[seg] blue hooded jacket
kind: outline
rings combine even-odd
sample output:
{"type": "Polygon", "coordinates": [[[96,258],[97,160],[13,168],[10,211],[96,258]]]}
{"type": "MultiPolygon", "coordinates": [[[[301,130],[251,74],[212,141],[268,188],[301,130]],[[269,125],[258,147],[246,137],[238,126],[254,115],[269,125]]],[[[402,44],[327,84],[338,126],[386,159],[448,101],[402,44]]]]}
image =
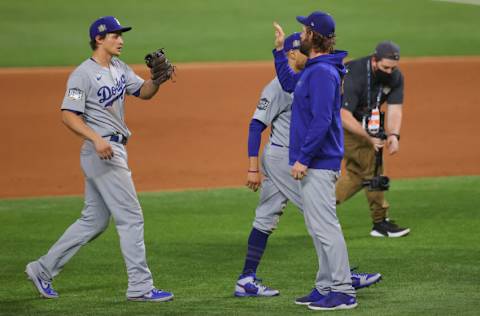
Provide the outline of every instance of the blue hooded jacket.
{"type": "Polygon", "coordinates": [[[283,51],[274,51],[276,72],[283,89],[288,92],[294,92],[290,130],[289,164],[293,165],[297,161],[313,169],[340,170],[341,162],[344,153],[342,124],[340,115],[342,87],[342,78],[346,72],[343,61],[347,55],[347,51],[336,51],[330,54],[322,55],[308,60],[303,71],[296,73],[288,66],[288,60],[283,51]]]}

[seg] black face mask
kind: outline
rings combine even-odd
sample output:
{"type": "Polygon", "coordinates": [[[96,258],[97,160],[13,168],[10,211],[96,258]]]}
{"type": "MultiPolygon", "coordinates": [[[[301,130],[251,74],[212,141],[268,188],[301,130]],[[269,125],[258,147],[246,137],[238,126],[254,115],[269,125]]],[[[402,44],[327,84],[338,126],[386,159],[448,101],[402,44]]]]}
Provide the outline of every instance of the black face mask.
{"type": "Polygon", "coordinates": [[[392,76],[392,75],[385,72],[379,69],[378,69],[374,72],[375,76],[375,81],[384,85],[389,84],[391,80],[392,76]]]}

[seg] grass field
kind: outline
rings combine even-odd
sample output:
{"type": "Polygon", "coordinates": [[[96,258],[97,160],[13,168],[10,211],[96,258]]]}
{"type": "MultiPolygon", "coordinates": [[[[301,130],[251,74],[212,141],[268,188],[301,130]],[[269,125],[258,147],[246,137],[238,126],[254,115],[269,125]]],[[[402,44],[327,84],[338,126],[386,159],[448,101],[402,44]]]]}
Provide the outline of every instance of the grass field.
{"type": "MultiPolygon", "coordinates": [[[[38,298],[23,273],[25,264],[46,252],[49,247],[78,216],[82,205],[81,197],[64,197],[16,200],[0,200],[0,248],[0,315],[183,315],[295,315],[307,313],[307,308],[293,304],[294,298],[308,292],[312,287],[316,269],[315,256],[311,241],[305,230],[302,218],[293,206],[288,207],[278,230],[271,238],[258,274],[266,283],[281,290],[281,296],[267,299],[237,299],[232,297],[234,282],[241,269],[257,195],[244,189],[225,189],[201,191],[150,193],[140,195],[145,217],[145,235],[149,263],[158,287],[174,291],[176,298],[173,302],[161,304],[125,302],[126,275],[118,244],[118,238],[113,225],[99,238],[83,248],[67,265],[54,284],[62,297],[57,300],[43,300],[38,298]]],[[[359,306],[356,310],[334,315],[478,315],[477,303],[480,299],[480,251],[478,244],[480,189],[480,176],[393,181],[392,191],[387,194],[393,207],[391,214],[401,224],[412,228],[411,236],[399,239],[375,239],[368,236],[370,222],[364,197],[360,195],[340,207],[338,211],[347,241],[351,264],[360,266],[360,270],[377,271],[384,273],[384,280],[378,286],[358,291],[359,306]]]]}
{"type": "Polygon", "coordinates": [[[371,53],[377,42],[390,38],[400,44],[403,56],[480,55],[480,34],[477,30],[480,6],[424,0],[323,0],[319,1],[279,0],[182,0],[178,1],[162,0],[121,1],[117,0],[96,1],[92,0],[76,1],[71,0],[13,1],[0,1],[0,57],[0,67],[13,66],[43,66],[76,65],[90,55],[88,29],[91,22],[102,15],[116,15],[123,24],[134,26],[133,31],[125,35],[126,47],[122,58],[128,63],[140,63],[146,53],[159,47],[166,47],[171,59],[176,62],[195,61],[270,60],[273,43],[272,21],[279,21],[288,33],[300,30],[300,24],[295,21],[295,16],[308,14],[314,10],[323,10],[331,13],[337,22],[338,47],[349,51],[352,58],[371,53]]]}

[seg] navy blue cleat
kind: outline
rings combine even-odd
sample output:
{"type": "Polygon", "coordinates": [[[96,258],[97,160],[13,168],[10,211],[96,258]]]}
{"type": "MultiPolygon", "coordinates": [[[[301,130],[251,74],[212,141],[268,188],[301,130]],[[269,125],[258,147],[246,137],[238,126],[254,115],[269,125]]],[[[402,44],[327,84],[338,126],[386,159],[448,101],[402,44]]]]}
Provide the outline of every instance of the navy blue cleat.
{"type": "Polygon", "coordinates": [[[272,289],[266,286],[261,284],[261,280],[256,278],[256,274],[252,273],[241,275],[237,281],[235,288],[234,296],[239,297],[254,297],[261,296],[268,297],[280,295],[278,290],[272,289]]]}
{"type": "Polygon", "coordinates": [[[349,309],[353,309],[358,305],[355,297],[339,292],[331,292],[318,301],[309,304],[307,308],[314,310],[332,310],[349,309]]]}
{"type": "Polygon", "coordinates": [[[360,289],[368,287],[381,281],[382,277],[383,276],[379,273],[371,273],[373,274],[365,273],[357,273],[352,270],[351,273],[352,286],[356,289],[360,289]]]}
{"type": "Polygon", "coordinates": [[[311,303],[316,302],[320,300],[326,296],[321,294],[320,294],[316,288],[314,288],[309,295],[302,297],[298,298],[295,300],[295,304],[302,305],[308,305],[311,303]]]}
{"type": "Polygon", "coordinates": [[[32,263],[29,263],[26,267],[25,273],[27,274],[28,279],[30,279],[34,285],[36,289],[43,298],[54,299],[59,297],[58,293],[52,288],[51,282],[47,282],[42,279],[36,275],[32,267],[32,263]]]}
{"type": "Polygon", "coordinates": [[[152,290],[145,294],[141,296],[137,297],[127,297],[127,300],[131,301],[150,302],[163,302],[173,300],[174,296],[173,293],[164,291],[154,288],[152,290]]]}

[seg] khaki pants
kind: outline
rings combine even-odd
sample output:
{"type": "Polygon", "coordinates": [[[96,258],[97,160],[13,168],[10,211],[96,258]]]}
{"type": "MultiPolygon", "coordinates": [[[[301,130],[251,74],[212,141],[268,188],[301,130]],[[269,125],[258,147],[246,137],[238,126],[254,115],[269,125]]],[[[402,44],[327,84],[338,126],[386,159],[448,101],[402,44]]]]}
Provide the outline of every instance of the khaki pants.
{"type": "MultiPolygon", "coordinates": [[[[369,179],[373,177],[375,165],[375,151],[370,143],[365,139],[361,137],[344,130],[344,140],[345,154],[344,156],[346,171],[340,178],[336,186],[336,193],[337,205],[347,200],[363,188],[362,185],[363,180],[369,179]]],[[[383,221],[387,216],[387,212],[389,205],[385,199],[383,191],[372,192],[364,189],[369,205],[373,222],[376,223],[383,221]]]]}

